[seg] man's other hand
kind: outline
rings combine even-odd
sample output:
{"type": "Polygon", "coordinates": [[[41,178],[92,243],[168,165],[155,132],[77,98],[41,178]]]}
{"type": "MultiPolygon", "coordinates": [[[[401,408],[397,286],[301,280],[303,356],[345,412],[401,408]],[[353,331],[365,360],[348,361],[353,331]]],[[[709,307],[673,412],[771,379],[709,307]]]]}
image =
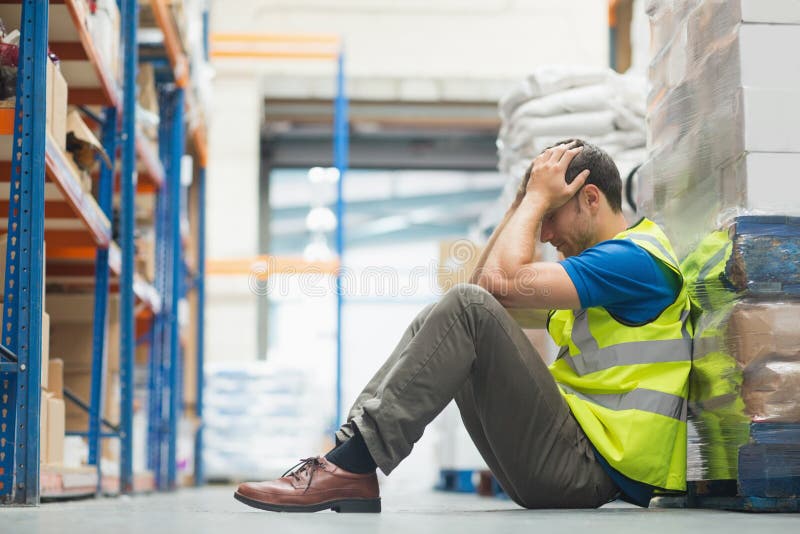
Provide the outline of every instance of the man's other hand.
{"type": "Polygon", "coordinates": [[[582,151],[583,147],[570,148],[571,144],[563,144],[548,149],[534,159],[526,186],[526,196],[530,195],[538,201],[543,202],[547,210],[554,210],[562,206],[576,194],[584,184],[589,175],[589,169],[585,170],[578,174],[571,184],[566,183],[566,171],[574,157],[582,151]]]}

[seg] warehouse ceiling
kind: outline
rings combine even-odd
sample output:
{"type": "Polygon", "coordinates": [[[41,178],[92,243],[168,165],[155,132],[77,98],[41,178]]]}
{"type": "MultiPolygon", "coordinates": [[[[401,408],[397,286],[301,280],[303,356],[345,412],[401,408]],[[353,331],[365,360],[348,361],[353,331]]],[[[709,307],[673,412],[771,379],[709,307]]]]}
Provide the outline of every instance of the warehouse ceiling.
{"type": "MultiPolygon", "coordinates": [[[[488,103],[445,104],[377,102],[350,102],[350,170],[345,179],[346,225],[346,246],[365,246],[369,244],[463,236],[499,195],[506,180],[495,171],[497,162],[495,143],[498,122],[496,105],[488,103]]],[[[311,237],[304,221],[311,207],[314,192],[306,171],[313,166],[332,166],[332,103],[328,101],[306,101],[266,100],[262,132],[262,205],[262,227],[261,251],[276,254],[300,254],[311,237]]],[[[335,197],[330,197],[327,204],[335,210],[335,197]]]]}

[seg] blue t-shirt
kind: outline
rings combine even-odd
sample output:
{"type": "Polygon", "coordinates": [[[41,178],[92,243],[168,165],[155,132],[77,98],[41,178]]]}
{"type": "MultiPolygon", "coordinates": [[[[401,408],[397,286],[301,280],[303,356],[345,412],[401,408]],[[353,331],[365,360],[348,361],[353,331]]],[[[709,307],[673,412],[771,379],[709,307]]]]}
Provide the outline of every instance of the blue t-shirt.
{"type": "MultiPolygon", "coordinates": [[[[580,254],[560,261],[575,286],[582,308],[603,307],[616,319],[625,324],[639,325],[652,321],[676,299],[680,289],[680,278],[671,270],[630,240],[612,239],[600,243],[587,249],[580,254]]],[[[647,508],[655,487],[629,478],[610,466],[607,461],[595,450],[595,454],[601,464],[620,489],[624,500],[647,508]]]]}

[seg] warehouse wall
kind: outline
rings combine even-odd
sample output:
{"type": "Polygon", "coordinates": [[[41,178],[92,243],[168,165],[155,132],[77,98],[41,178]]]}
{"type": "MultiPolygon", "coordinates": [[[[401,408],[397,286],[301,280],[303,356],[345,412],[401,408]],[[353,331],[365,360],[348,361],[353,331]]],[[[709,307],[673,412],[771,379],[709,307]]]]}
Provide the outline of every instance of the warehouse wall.
{"type": "MultiPolygon", "coordinates": [[[[213,0],[211,33],[333,33],[343,35],[347,53],[348,94],[353,98],[391,100],[452,101],[494,101],[535,66],[545,63],[607,65],[607,2],[603,0],[579,0],[564,2],[557,0],[438,0],[434,2],[423,0],[239,0],[234,4],[213,0]]],[[[333,94],[334,65],[327,61],[267,61],[214,59],[216,75],[210,121],[208,188],[208,253],[209,259],[257,255],[259,155],[259,130],[264,97],[325,98],[333,94]]],[[[221,281],[210,277],[208,285],[207,359],[256,359],[256,299],[246,288],[246,277],[221,281]],[[233,337],[231,325],[238,327],[233,337]]]]}

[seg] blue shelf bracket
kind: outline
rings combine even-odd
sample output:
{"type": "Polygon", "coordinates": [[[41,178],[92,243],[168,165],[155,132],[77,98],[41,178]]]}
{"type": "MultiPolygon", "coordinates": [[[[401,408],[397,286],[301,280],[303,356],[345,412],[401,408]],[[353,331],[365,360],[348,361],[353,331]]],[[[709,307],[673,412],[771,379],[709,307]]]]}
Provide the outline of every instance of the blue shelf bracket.
{"type": "Polygon", "coordinates": [[[0,503],[16,505],[38,505],[40,496],[39,478],[40,448],[41,329],[43,284],[44,196],[46,132],[45,128],[48,3],[34,0],[23,0],[20,27],[21,35],[17,78],[12,161],[10,179],[7,256],[2,344],[17,356],[16,367],[3,363],[0,373],[0,503]]]}
{"type": "MultiPolygon", "coordinates": [[[[100,450],[101,442],[101,421],[103,412],[106,386],[107,349],[106,336],[108,321],[109,272],[108,249],[100,248],[96,250],[95,273],[92,355],[92,373],[88,433],[89,454],[88,463],[97,467],[98,479],[98,493],[102,487],[101,458],[100,450]]],[[[111,165],[103,165],[100,175],[98,197],[99,205],[108,218],[112,220],[114,168],[117,136],[117,113],[116,108],[110,107],[105,109],[105,117],[103,122],[102,143],[111,159],[111,165]]]]}
{"type": "Polygon", "coordinates": [[[134,0],[121,0],[122,23],[123,83],[121,147],[120,204],[120,243],[121,253],[120,294],[120,392],[121,399],[120,422],[120,492],[124,494],[132,493],[134,488],[133,463],[133,425],[135,328],[133,284],[134,280],[134,235],[135,225],[134,210],[136,183],[135,134],[136,99],[136,81],[138,61],[137,29],[138,25],[138,2],[134,0]]]}

